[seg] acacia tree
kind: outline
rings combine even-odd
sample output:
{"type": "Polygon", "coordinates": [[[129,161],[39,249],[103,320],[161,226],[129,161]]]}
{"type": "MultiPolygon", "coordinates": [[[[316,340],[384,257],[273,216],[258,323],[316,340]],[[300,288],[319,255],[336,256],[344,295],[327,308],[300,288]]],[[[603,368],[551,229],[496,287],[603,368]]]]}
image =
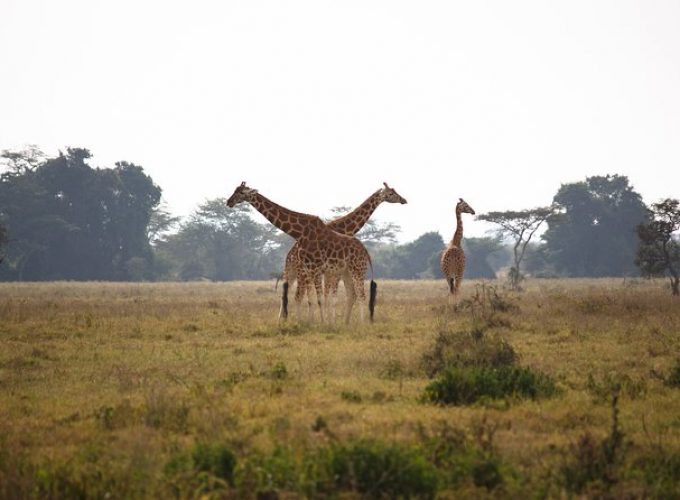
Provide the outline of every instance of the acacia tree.
{"type": "Polygon", "coordinates": [[[669,198],[651,205],[649,222],[639,225],[637,229],[639,244],[637,255],[635,262],[642,272],[649,276],[661,276],[665,275],[669,277],[673,296],[680,296],[680,241],[673,235],[680,230],[680,201],[669,198]]]}
{"type": "Polygon", "coordinates": [[[513,289],[520,289],[519,284],[523,277],[521,273],[521,264],[524,258],[527,247],[532,238],[541,225],[554,213],[554,208],[550,206],[517,211],[491,212],[477,216],[477,219],[493,223],[499,226],[496,233],[499,238],[513,241],[513,265],[509,273],[510,284],[513,289]]]}

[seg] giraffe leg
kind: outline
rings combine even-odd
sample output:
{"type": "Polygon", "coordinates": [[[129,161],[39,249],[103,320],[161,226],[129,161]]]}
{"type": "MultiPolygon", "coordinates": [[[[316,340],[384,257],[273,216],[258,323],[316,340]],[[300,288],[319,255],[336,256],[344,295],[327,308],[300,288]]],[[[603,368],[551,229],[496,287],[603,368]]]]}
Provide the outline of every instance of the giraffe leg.
{"type": "Polygon", "coordinates": [[[454,305],[457,306],[460,299],[460,288],[462,280],[462,276],[456,276],[455,278],[455,282],[453,291],[454,305]]]}
{"type": "Polygon", "coordinates": [[[324,313],[322,305],[322,297],[323,293],[322,286],[322,280],[323,276],[319,273],[317,273],[314,278],[314,283],[315,291],[317,302],[319,309],[319,314],[320,322],[323,323],[324,321],[324,313]]]}
{"type": "Polygon", "coordinates": [[[302,321],[301,308],[301,304],[306,290],[308,277],[306,273],[299,273],[297,278],[297,286],[295,295],[296,309],[296,313],[297,321],[300,322],[302,321]]]}
{"type": "Polygon", "coordinates": [[[336,315],[337,292],[338,288],[339,276],[333,273],[328,273],[325,278],[324,291],[326,299],[327,309],[327,314],[331,323],[335,323],[336,315]],[[328,304],[328,296],[330,296],[331,304],[331,308],[329,311],[328,304]]]}
{"type": "Polygon", "coordinates": [[[356,293],[353,281],[349,273],[345,273],[345,276],[343,277],[343,281],[345,285],[347,300],[345,314],[345,323],[349,324],[351,318],[351,314],[354,303],[356,299],[356,293]]]}
{"type": "Polygon", "coordinates": [[[288,281],[284,281],[282,287],[281,305],[278,318],[279,322],[287,320],[288,316],[288,304],[289,286],[290,286],[288,281]]]}
{"type": "Polygon", "coordinates": [[[358,299],[359,310],[360,316],[360,322],[363,323],[365,318],[364,314],[364,310],[367,305],[364,279],[363,274],[354,276],[352,281],[355,292],[358,299]]]}
{"type": "Polygon", "coordinates": [[[447,302],[451,305],[455,305],[455,284],[456,280],[454,276],[447,276],[447,281],[449,288],[449,293],[447,297],[447,302]]]}
{"type": "Polygon", "coordinates": [[[335,323],[336,313],[337,289],[338,286],[339,275],[333,272],[327,272],[324,276],[324,296],[326,316],[330,323],[335,323]]]}

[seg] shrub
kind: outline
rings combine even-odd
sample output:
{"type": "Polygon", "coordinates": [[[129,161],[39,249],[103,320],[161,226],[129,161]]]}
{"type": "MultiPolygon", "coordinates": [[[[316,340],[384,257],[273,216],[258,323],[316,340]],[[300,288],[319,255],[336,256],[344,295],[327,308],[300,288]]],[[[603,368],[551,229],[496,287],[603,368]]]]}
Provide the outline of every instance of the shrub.
{"type": "Polygon", "coordinates": [[[650,490],[650,497],[655,498],[680,498],[680,455],[680,451],[670,452],[659,447],[652,452],[641,457],[635,462],[636,469],[643,471],[645,482],[650,490]]]}
{"type": "Polygon", "coordinates": [[[618,480],[617,473],[617,466],[623,461],[625,449],[624,444],[624,436],[619,427],[618,416],[619,412],[618,407],[619,389],[615,388],[611,398],[612,414],[612,425],[609,435],[600,441],[596,440],[590,433],[584,433],[576,444],[571,446],[569,454],[570,460],[562,466],[561,471],[564,485],[568,491],[581,493],[588,487],[596,493],[600,490],[608,491],[618,480]]]}
{"type": "Polygon", "coordinates": [[[478,367],[474,366],[466,367],[450,366],[441,372],[438,378],[426,387],[423,399],[427,402],[449,405],[471,404],[483,398],[499,399],[508,396],[535,398],[552,396],[556,390],[554,382],[549,376],[541,373],[535,373],[528,368],[513,366],[502,366],[498,368],[478,367]]]}
{"type": "Polygon", "coordinates": [[[278,361],[273,367],[270,373],[270,377],[275,380],[282,380],[288,378],[288,371],[286,366],[284,362],[278,361]]]}
{"type": "Polygon", "coordinates": [[[235,456],[231,450],[223,444],[213,444],[197,443],[190,452],[175,453],[165,465],[164,474],[175,497],[193,497],[198,496],[202,493],[208,493],[226,489],[230,486],[234,486],[235,479],[234,477],[237,461],[235,456]]]}
{"type": "Polygon", "coordinates": [[[424,354],[422,360],[422,365],[429,378],[434,376],[448,366],[466,367],[471,366],[496,368],[516,364],[518,356],[513,347],[504,340],[498,337],[490,337],[481,330],[476,330],[471,332],[439,332],[432,349],[424,354]]]}
{"type": "Polygon", "coordinates": [[[680,387],[680,358],[675,363],[671,370],[670,374],[666,377],[665,382],[667,386],[676,388],[680,387]]]}
{"type": "Polygon", "coordinates": [[[234,482],[234,471],[236,464],[236,458],[232,451],[227,447],[223,445],[211,445],[200,443],[193,448],[192,456],[195,470],[208,472],[219,478],[223,479],[233,486],[234,482]]]}
{"type": "Polygon", "coordinates": [[[356,391],[352,390],[353,391],[342,391],[341,394],[341,398],[346,401],[354,403],[358,403],[362,402],[362,397],[360,393],[356,391]]]}
{"type": "Polygon", "coordinates": [[[437,471],[425,458],[419,449],[396,444],[385,444],[377,441],[361,440],[354,443],[335,447],[332,451],[329,464],[335,487],[347,491],[354,491],[370,497],[403,497],[408,498],[412,496],[428,498],[434,497],[438,486],[437,471]]]}

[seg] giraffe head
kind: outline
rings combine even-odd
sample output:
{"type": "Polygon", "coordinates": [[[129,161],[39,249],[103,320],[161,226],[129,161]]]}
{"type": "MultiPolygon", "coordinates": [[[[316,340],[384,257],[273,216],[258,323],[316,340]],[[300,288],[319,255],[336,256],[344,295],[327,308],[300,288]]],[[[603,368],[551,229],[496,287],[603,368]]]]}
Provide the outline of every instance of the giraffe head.
{"type": "Polygon", "coordinates": [[[380,194],[381,198],[380,199],[385,202],[391,203],[395,203],[406,204],[407,200],[397,193],[396,190],[388,186],[386,182],[383,182],[384,186],[381,190],[380,194]]]}
{"type": "Polygon", "coordinates": [[[258,190],[247,187],[245,182],[242,182],[235,190],[231,197],[227,200],[227,204],[229,207],[233,207],[237,204],[243,202],[251,202],[258,190]]]}
{"type": "Polygon", "coordinates": [[[474,215],[475,215],[475,212],[473,208],[469,205],[461,198],[459,198],[459,201],[456,206],[456,212],[459,213],[468,213],[474,215]]]}

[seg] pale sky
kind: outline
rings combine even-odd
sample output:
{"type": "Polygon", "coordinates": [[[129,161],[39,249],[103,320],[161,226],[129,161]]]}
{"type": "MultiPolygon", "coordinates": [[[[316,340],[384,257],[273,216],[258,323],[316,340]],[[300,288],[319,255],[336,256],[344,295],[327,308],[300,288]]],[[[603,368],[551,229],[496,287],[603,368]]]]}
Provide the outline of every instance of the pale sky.
{"type": "MultiPolygon", "coordinates": [[[[356,205],[387,181],[410,201],[407,206],[382,205],[375,218],[402,224],[402,242],[434,229],[448,239],[454,231],[454,204],[461,196],[480,213],[548,205],[560,184],[606,173],[626,174],[647,203],[669,196],[680,197],[680,1],[410,1],[190,1],[0,0],[0,149],[15,149],[34,143],[52,155],[68,146],[90,148],[93,166],[110,166],[125,159],[142,166],[163,189],[170,210],[184,216],[205,199],[229,195],[241,180],[290,209],[326,216],[333,205],[356,205]]],[[[465,235],[482,235],[487,227],[469,217],[465,235]]]]}

